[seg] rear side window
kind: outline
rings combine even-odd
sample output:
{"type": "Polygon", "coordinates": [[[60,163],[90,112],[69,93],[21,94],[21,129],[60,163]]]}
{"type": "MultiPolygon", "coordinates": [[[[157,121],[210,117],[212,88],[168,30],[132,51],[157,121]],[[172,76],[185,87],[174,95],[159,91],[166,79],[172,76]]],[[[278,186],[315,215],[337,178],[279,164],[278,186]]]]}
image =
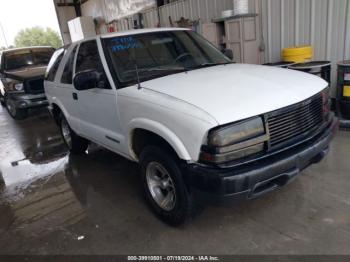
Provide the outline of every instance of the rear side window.
{"type": "Polygon", "coordinates": [[[65,51],[65,49],[61,48],[54,53],[48,65],[46,73],[45,80],[53,82],[55,78],[57,71],[64,55],[65,51]]]}
{"type": "Polygon", "coordinates": [[[103,70],[103,68],[98,51],[97,42],[94,40],[86,42],[85,42],[81,44],[78,55],[76,69],[76,73],[83,71],[90,70],[95,70],[99,71],[103,70]]]}
{"type": "Polygon", "coordinates": [[[83,43],[80,46],[77,58],[76,67],[76,73],[77,73],[88,70],[95,70],[101,74],[101,79],[104,83],[104,85],[103,89],[111,89],[111,87],[105,73],[102,62],[99,55],[97,43],[95,40],[91,40],[83,43]]]}
{"type": "Polygon", "coordinates": [[[61,83],[66,84],[72,84],[73,74],[73,68],[75,55],[77,50],[77,46],[76,46],[71,53],[68,60],[67,61],[62,75],[61,82],[61,83]]]}

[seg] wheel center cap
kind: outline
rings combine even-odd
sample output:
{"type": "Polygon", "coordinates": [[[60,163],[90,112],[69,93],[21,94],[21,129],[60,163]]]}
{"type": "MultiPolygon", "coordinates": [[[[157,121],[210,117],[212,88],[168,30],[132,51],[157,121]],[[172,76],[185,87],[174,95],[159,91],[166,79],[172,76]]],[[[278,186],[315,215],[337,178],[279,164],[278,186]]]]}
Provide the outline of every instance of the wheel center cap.
{"type": "Polygon", "coordinates": [[[169,182],[167,181],[162,181],[161,184],[162,189],[166,189],[169,185],[169,182]]]}

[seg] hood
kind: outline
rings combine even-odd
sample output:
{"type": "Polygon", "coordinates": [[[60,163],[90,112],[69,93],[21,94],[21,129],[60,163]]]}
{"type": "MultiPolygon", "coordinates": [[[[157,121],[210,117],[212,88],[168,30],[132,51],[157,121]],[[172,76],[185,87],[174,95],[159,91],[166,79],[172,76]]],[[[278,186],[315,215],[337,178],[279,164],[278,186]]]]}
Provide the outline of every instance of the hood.
{"type": "Polygon", "coordinates": [[[28,79],[40,77],[44,77],[46,70],[46,66],[42,67],[43,66],[39,67],[28,67],[15,70],[11,70],[7,71],[4,72],[7,77],[10,78],[21,81],[28,79]]]}
{"type": "Polygon", "coordinates": [[[143,83],[144,87],[157,92],[160,92],[184,101],[202,109],[215,118],[220,125],[229,123],[259,115],[283,108],[293,104],[301,102],[309,98],[318,93],[327,87],[328,83],[316,76],[309,74],[297,71],[257,65],[237,64],[229,64],[206,68],[168,76],[148,81],[143,83]]]}

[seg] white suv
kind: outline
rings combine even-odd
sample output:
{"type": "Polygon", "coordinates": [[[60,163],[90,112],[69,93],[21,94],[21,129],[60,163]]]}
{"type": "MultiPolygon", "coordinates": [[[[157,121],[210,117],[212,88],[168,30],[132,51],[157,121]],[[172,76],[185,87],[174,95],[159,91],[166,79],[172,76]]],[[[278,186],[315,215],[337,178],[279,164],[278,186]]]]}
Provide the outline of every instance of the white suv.
{"type": "Polygon", "coordinates": [[[52,114],[60,127],[65,142],[72,153],[85,153],[89,140],[140,164],[145,193],[152,209],[165,221],[171,224],[180,224],[189,216],[196,202],[220,202],[239,199],[251,199],[287,184],[306,167],[321,160],[328,153],[329,144],[338,126],[338,121],[329,110],[328,84],[318,77],[300,72],[257,65],[235,64],[207,41],[188,29],[160,29],[138,30],[101,36],[79,42],[56,51],[48,67],[45,89],[52,114]]]}

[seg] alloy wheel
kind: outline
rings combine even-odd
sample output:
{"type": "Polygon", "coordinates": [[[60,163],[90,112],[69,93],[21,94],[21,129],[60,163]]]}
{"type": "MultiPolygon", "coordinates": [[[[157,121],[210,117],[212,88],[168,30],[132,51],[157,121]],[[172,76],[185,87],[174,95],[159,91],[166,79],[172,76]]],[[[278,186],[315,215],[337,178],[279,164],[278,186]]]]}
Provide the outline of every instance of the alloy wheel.
{"type": "Polygon", "coordinates": [[[61,129],[63,138],[65,142],[70,149],[72,148],[72,142],[71,131],[69,126],[66,120],[67,119],[63,119],[61,122],[61,129]]]}
{"type": "Polygon", "coordinates": [[[173,181],[170,176],[168,172],[163,165],[157,162],[152,162],[148,164],[146,171],[146,175],[147,185],[153,199],[157,204],[161,208],[166,211],[170,211],[174,209],[176,202],[176,192],[173,181]]]}

